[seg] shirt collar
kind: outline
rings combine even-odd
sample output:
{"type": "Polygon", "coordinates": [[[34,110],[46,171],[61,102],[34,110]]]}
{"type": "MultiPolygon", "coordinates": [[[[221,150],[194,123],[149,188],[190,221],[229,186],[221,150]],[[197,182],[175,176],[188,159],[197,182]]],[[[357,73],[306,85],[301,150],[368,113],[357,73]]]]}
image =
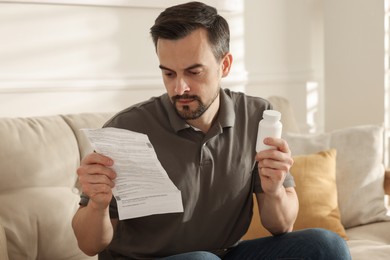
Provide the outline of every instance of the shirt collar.
{"type": "MultiPolygon", "coordinates": [[[[235,117],[234,104],[230,96],[221,88],[220,93],[220,107],[218,113],[217,118],[215,123],[219,124],[222,128],[227,127],[231,127],[234,125],[235,117]]],[[[179,132],[181,130],[192,127],[177,114],[169,97],[167,93],[162,95],[162,102],[167,112],[170,123],[175,132],[179,132]]]]}

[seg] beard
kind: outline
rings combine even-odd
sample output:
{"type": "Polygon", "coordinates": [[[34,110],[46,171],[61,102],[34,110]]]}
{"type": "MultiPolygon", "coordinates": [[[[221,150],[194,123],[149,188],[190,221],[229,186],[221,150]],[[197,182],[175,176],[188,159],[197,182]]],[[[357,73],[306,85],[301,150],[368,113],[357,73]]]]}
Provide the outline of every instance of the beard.
{"type": "Polygon", "coordinates": [[[186,94],[173,96],[172,99],[173,104],[176,112],[182,119],[187,120],[192,120],[200,118],[207,110],[216,99],[218,96],[220,89],[219,91],[219,87],[216,93],[216,94],[211,101],[207,104],[204,103],[199,96],[186,94]],[[178,110],[177,101],[181,99],[190,99],[194,100],[191,102],[197,102],[197,107],[192,111],[189,105],[182,105],[182,110],[178,110]]]}

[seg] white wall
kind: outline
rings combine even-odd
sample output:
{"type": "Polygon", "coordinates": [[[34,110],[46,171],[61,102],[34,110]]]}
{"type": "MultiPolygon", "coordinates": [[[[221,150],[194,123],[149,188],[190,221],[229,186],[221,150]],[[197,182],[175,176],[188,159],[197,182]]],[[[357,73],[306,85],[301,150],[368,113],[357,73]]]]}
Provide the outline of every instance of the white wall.
{"type": "Polygon", "coordinates": [[[384,0],[371,1],[361,0],[260,0],[260,1],[245,1],[246,54],[246,66],[249,74],[247,92],[255,95],[266,96],[278,94],[288,98],[298,116],[299,125],[303,131],[326,131],[361,124],[381,124],[384,119],[384,0]],[[307,82],[316,82],[308,85],[307,82]]]}
{"type": "Polygon", "coordinates": [[[155,87],[161,83],[152,43],[149,39],[148,30],[159,10],[138,8],[136,12],[131,8],[53,5],[0,3],[0,16],[2,21],[0,25],[0,116],[25,116],[94,111],[116,111],[149,95],[161,93],[163,89],[155,87]]]}
{"type": "MultiPolygon", "coordinates": [[[[95,112],[116,111],[154,95],[159,95],[165,91],[162,82],[157,58],[152,41],[149,35],[149,30],[158,14],[167,6],[185,1],[141,1],[131,0],[129,6],[122,7],[39,4],[0,2],[0,117],[19,116],[35,116],[62,113],[95,112]]],[[[232,48],[237,54],[237,61],[230,77],[224,85],[237,90],[243,90],[246,79],[246,75],[243,54],[239,54],[243,48],[243,22],[241,1],[209,0],[208,2],[219,7],[232,25],[232,48]]]]}
{"type": "MultiPolygon", "coordinates": [[[[314,81],[318,83],[317,91],[321,91],[322,83],[322,69],[319,65],[318,58],[321,58],[321,41],[317,40],[322,31],[313,30],[317,24],[318,12],[317,1],[297,0],[293,1],[279,0],[262,0],[258,1],[245,1],[246,55],[246,64],[249,75],[247,89],[248,94],[265,97],[276,95],[284,96],[289,99],[297,115],[297,119],[302,130],[308,131],[310,127],[323,128],[320,103],[316,102],[310,113],[316,113],[314,126],[307,126],[308,117],[308,106],[307,83],[314,81]]],[[[311,95],[319,95],[318,92],[311,95]]]]}
{"type": "Polygon", "coordinates": [[[382,124],[384,120],[384,99],[385,95],[384,78],[384,2],[379,0],[372,1],[362,0],[325,0],[324,5],[324,27],[325,51],[324,61],[325,69],[325,90],[326,126],[328,130],[363,124],[382,124]]]}

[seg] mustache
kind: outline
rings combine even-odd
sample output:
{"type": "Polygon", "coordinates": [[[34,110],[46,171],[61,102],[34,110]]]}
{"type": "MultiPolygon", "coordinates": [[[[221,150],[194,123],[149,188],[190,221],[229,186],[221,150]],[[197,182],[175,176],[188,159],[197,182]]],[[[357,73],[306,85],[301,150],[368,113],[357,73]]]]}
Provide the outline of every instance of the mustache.
{"type": "Polygon", "coordinates": [[[200,98],[196,95],[182,94],[184,95],[177,95],[172,97],[173,102],[174,101],[182,99],[192,99],[200,101],[200,98]]]}

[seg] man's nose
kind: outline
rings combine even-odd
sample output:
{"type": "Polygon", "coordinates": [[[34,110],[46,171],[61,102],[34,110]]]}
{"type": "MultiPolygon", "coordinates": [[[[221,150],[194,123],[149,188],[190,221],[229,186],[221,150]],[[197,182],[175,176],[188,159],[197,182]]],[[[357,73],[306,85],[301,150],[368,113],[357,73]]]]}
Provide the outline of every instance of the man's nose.
{"type": "Polygon", "coordinates": [[[185,93],[187,91],[189,91],[189,87],[184,78],[182,77],[178,77],[176,81],[175,91],[177,95],[181,95],[185,93]]]}

